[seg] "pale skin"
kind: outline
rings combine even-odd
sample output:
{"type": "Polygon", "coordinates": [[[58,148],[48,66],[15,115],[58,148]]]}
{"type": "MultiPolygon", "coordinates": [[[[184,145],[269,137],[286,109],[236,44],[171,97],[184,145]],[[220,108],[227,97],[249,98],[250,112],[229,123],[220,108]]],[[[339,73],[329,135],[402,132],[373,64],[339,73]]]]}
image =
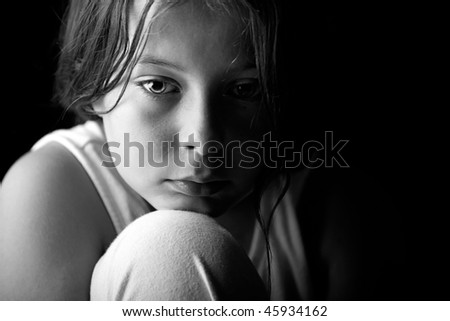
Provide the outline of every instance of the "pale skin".
{"type": "MultiPolygon", "coordinates": [[[[189,1],[168,11],[163,23],[154,25],[156,32],[150,35],[141,61],[133,71],[127,90],[115,109],[102,117],[106,136],[109,141],[123,142],[123,133],[130,133],[131,139],[142,142],[170,140],[177,132],[185,142],[192,133],[198,141],[218,140],[224,143],[234,140],[252,139],[247,132],[256,104],[246,95],[241,95],[236,87],[243,84],[251,88],[256,82],[257,72],[245,55],[234,44],[238,33],[232,20],[225,17],[215,17],[189,1]]],[[[74,157],[60,145],[53,143],[35,152],[26,154],[12,167],[4,179],[0,198],[0,254],[2,261],[0,268],[0,299],[31,300],[88,300],[91,275],[95,264],[115,237],[116,233],[102,202],[84,170],[74,157]]],[[[248,226],[254,214],[247,200],[260,169],[243,170],[238,167],[219,173],[176,167],[163,168],[139,167],[132,163],[130,167],[118,166],[118,171],[127,183],[157,210],[170,209],[183,209],[213,216],[232,233],[245,248],[249,241],[248,226]],[[188,177],[198,181],[212,177],[217,180],[226,181],[226,186],[218,196],[193,196],[173,189],[170,182],[188,177]]],[[[325,226],[320,248],[328,262],[335,262],[329,272],[331,281],[327,296],[332,298],[353,290],[348,276],[345,258],[353,255],[351,247],[341,247],[342,243],[334,240],[343,238],[336,231],[346,229],[347,243],[353,243],[351,223],[334,219],[335,212],[331,211],[325,217],[334,223],[325,226]]],[[[106,111],[113,105],[122,87],[118,87],[94,104],[97,111],[106,111]]],[[[189,153],[203,153],[192,145],[183,149],[180,156],[187,157],[189,153]]],[[[132,18],[138,16],[144,1],[136,1],[132,9],[132,18]]],[[[262,133],[265,124],[259,124],[262,133]]]]}
{"type": "MultiPolygon", "coordinates": [[[[124,133],[129,133],[131,140],[141,142],[145,149],[144,155],[148,155],[147,142],[153,142],[155,147],[152,153],[154,159],[162,159],[166,154],[169,160],[169,166],[157,169],[144,161],[144,166],[139,166],[138,149],[131,149],[131,159],[135,162],[128,166],[123,162],[117,166],[118,171],[128,184],[157,209],[185,209],[217,216],[240,202],[251,192],[253,183],[261,168],[243,169],[238,166],[225,170],[198,168],[189,164],[188,157],[200,159],[204,153],[201,146],[210,141],[218,141],[225,145],[233,140],[242,141],[258,138],[255,134],[251,135],[250,125],[258,104],[252,95],[253,88],[257,89],[257,72],[239,46],[235,46],[240,31],[229,17],[213,15],[198,3],[192,1],[172,8],[153,27],[141,59],[134,69],[126,91],[115,109],[102,117],[105,133],[109,141],[119,142],[124,147],[124,133]],[[196,182],[217,181],[227,184],[223,190],[213,196],[201,197],[186,194],[173,189],[172,181],[185,179],[196,182]],[[171,142],[176,134],[181,142],[188,142],[191,135],[200,146],[184,146],[179,149],[179,159],[185,163],[185,167],[177,166],[174,160],[174,149],[160,151],[161,142],[171,142]],[[237,92],[241,86],[246,86],[249,94],[237,92]]],[[[114,105],[121,90],[120,85],[95,104],[98,111],[107,111],[114,105]]],[[[133,8],[133,12],[140,12],[144,2],[139,0],[133,8]]],[[[235,151],[233,162],[237,164],[241,156],[235,151]]],[[[124,160],[124,151],[119,149],[119,153],[124,160]]]]}

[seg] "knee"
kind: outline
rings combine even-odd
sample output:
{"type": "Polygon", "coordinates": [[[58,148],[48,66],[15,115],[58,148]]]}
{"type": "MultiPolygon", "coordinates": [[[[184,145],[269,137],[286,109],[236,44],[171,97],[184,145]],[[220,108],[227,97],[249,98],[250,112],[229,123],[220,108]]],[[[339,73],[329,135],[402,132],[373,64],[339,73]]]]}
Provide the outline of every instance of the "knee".
{"type": "Polygon", "coordinates": [[[194,253],[202,253],[206,255],[214,256],[219,249],[222,251],[235,251],[239,246],[229,232],[219,225],[211,218],[205,215],[186,211],[164,210],[149,213],[132,222],[127,228],[122,231],[111,245],[108,251],[114,252],[116,258],[123,256],[127,257],[127,262],[134,264],[144,261],[156,261],[161,264],[168,263],[175,264],[180,261],[187,255],[194,253]]]}
{"type": "Polygon", "coordinates": [[[229,233],[208,216],[190,212],[165,210],[149,213],[138,219],[127,227],[116,239],[96,266],[93,276],[91,291],[93,296],[97,293],[103,293],[99,299],[125,300],[129,299],[162,300],[196,300],[217,299],[237,295],[237,290],[225,285],[233,278],[238,283],[246,283],[257,284],[261,288],[260,280],[250,261],[243,250],[229,233]]]}

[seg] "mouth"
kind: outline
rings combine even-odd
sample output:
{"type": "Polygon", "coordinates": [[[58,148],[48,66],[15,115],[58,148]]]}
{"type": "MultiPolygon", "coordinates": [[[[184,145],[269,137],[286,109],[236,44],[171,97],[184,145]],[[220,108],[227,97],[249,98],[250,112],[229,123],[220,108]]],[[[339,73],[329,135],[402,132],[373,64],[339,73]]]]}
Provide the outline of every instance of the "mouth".
{"type": "Polygon", "coordinates": [[[194,196],[198,197],[201,196],[205,197],[206,196],[212,196],[218,193],[227,187],[230,183],[229,181],[223,180],[200,182],[189,180],[182,179],[184,180],[168,180],[166,181],[172,189],[178,192],[188,196],[194,196]]]}

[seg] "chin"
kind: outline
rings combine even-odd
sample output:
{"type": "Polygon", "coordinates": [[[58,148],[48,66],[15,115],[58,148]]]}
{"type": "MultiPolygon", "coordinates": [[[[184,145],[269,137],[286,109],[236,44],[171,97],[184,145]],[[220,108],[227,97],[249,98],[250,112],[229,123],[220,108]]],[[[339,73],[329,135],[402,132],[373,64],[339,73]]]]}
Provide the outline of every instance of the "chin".
{"type": "Polygon", "coordinates": [[[230,203],[224,200],[215,199],[210,197],[195,197],[181,196],[180,195],[167,197],[164,201],[155,202],[154,207],[158,210],[178,210],[194,212],[206,215],[214,218],[220,216],[226,212],[231,206],[225,206],[225,203],[230,203]]]}

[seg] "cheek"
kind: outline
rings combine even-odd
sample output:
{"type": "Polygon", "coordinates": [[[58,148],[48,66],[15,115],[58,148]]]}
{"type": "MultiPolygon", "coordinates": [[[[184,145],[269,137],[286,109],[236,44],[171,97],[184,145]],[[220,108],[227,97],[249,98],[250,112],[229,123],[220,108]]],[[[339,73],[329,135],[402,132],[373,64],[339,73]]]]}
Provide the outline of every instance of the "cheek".
{"type": "MultiPolygon", "coordinates": [[[[227,157],[232,157],[232,162],[228,161],[226,164],[234,179],[237,183],[236,186],[242,186],[246,192],[250,189],[252,189],[256,180],[262,171],[264,164],[262,152],[260,148],[256,148],[249,147],[249,144],[243,144],[238,148],[234,148],[231,153],[227,153],[227,157]]],[[[255,140],[255,144],[257,143],[255,140]]]]}
{"type": "Polygon", "coordinates": [[[120,156],[121,162],[117,167],[123,168],[124,171],[132,172],[141,175],[148,172],[150,173],[157,170],[164,165],[167,166],[168,162],[170,133],[159,130],[155,132],[152,127],[151,123],[140,120],[133,121],[132,117],[123,117],[121,120],[116,122],[111,119],[104,121],[106,134],[109,142],[113,142],[117,146],[116,153],[120,156]]]}
{"type": "MultiPolygon", "coordinates": [[[[161,104],[150,100],[130,83],[129,86],[117,106],[109,113],[103,116],[105,131],[108,139],[113,139],[123,143],[127,140],[124,135],[128,135],[128,140],[134,143],[138,142],[146,148],[149,142],[159,146],[161,141],[167,141],[171,136],[170,116],[163,110],[168,110],[160,107],[161,104]]],[[[114,105],[116,97],[116,89],[105,97],[104,102],[104,106],[114,105]]]]}
{"type": "Polygon", "coordinates": [[[158,165],[167,160],[167,145],[163,141],[167,141],[170,134],[166,129],[161,127],[161,123],[157,119],[153,120],[143,113],[138,112],[141,108],[135,104],[131,105],[120,104],[111,112],[103,116],[103,122],[106,136],[108,142],[113,142],[118,147],[113,150],[118,156],[120,160],[116,166],[119,173],[126,182],[141,195],[145,193],[147,189],[152,188],[164,173],[165,168],[158,165]]]}

